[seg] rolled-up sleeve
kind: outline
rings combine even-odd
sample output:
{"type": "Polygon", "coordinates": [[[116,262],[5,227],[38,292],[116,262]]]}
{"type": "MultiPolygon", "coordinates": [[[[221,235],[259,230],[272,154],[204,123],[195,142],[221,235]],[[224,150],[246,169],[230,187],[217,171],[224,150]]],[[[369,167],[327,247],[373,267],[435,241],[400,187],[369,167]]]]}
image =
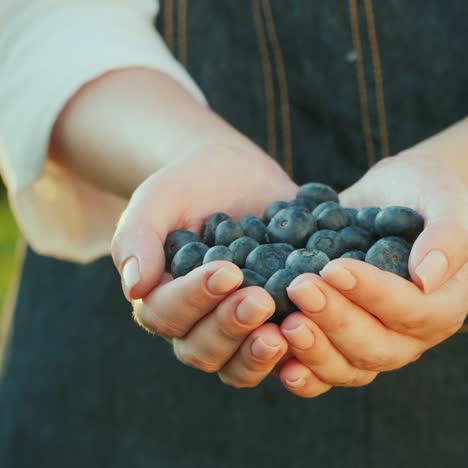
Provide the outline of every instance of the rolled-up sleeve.
{"type": "Polygon", "coordinates": [[[48,159],[49,139],[56,119],[67,102],[84,84],[112,70],[135,66],[144,66],[164,71],[177,80],[200,101],[205,102],[202,93],[182,66],[174,59],[153,26],[159,3],[152,0],[61,0],[1,0],[0,5],[0,171],[7,186],[10,203],[22,231],[31,246],[40,253],[74,261],[87,262],[109,253],[110,243],[116,222],[126,203],[123,199],[97,189],[48,159]]]}

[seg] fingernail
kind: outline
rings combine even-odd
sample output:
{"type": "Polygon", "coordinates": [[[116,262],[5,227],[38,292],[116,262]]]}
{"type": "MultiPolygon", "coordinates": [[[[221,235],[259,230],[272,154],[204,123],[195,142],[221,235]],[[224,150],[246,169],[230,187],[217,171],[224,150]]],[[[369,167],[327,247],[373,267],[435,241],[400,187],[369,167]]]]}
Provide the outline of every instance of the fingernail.
{"type": "Polygon", "coordinates": [[[322,291],[311,281],[302,279],[298,279],[293,281],[287,289],[288,293],[293,293],[294,299],[298,301],[298,305],[305,311],[310,312],[320,312],[326,305],[326,298],[322,291]]]}
{"type": "Polygon", "coordinates": [[[286,379],[285,382],[288,387],[295,388],[299,388],[304,386],[305,384],[305,379],[302,377],[292,380],[288,379],[286,379]]]}
{"type": "Polygon", "coordinates": [[[423,259],[415,270],[415,272],[422,284],[425,293],[429,293],[438,287],[448,270],[448,262],[447,258],[443,252],[439,250],[432,250],[423,259]]]}
{"type": "Polygon", "coordinates": [[[313,346],[315,339],[313,333],[303,324],[298,325],[300,326],[295,326],[295,328],[288,328],[282,327],[282,331],[283,333],[291,343],[295,347],[299,349],[304,350],[311,348],[313,346]]]}
{"type": "Polygon", "coordinates": [[[257,324],[262,322],[270,315],[273,310],[272,306],[267,304],[263,304],[256,301],[256,300],[249,296],[240,303],[237,308],[235,313],[237,318],[240,322],[244,324],[251,325],[257,324]]]}
{"type": "Polygon", "coordinates": [[[266,343],[262,337],[258,337],[252,342],[251,347],[251,351],[252,355],[258,359],[263,360],[270,360],[279,352],[280,344],[266,343]]]}
{"type": "Polygon", "coordinates": [[[347,269],[341,265],[333,262],[326,265],[320,274],[327,282],[338,289],[345,290],[349,290],[353,289],[357,285],[357,281],[354,275],[347,269]]]}
{"type": "Polygon", "coordinates": [[[130,294],[131,290],[140,280],[140,275],[138,262],[135,257],[130,257],[126,262],[124,266],[122,271],[122,275],[123,291],[128,301],[131,301],[130,294]]]}
{"type": "Polygon", "coordinates": [[[222,268],[217,271],[208,279],[207,283],[207,287],[210,292],[215,295],[221,295],[225,294],[229,292],[241,284],[242,280],[242,275],[233,273],[226,268],[222,268]]]}

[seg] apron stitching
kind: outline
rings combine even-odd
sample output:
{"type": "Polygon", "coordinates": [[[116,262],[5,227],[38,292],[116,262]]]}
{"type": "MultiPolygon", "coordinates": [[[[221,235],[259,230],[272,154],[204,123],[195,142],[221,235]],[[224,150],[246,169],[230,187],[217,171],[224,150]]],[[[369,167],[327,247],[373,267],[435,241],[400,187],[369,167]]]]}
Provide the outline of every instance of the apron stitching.
{"type": "Polygon", "coordinates": [[[164,34],[165,42],[170,50],[174,55],[174,32],[173,17],[174,11],[173,4],[173,0],[166,0],[164,6],[164,34]]]}
{"type": "Polygon", "coordinates": [[[276,30],[275,23],[269,0],[263,0],[263,8],[265,15],[267,27],[267,31],[273,51],[275,61],[280,93],[281,109],[283,133],[283,145],[285,168],[290,177],[293,178],[292,143],[289,98],[284,61],[276,30]]]}
{"type": "Polygon", "coordinates": [[[380,56],[374,16],[372,0],[364,0],[367,22],[367,27],[373,65],[373,69],[375,81],[375,88],[377,104],[377,108],[379,123],[379,130],[381,139],[382,151],[382,156],[387,158],[390,154],[388,131],[386,120],[385,104],[384,100],[383,83],[383,74],[380,56]]]}
{"type": "Polygon", "coordinates": [[[262,23],[258,1],[259,0],[253,0],[251,1],[253,15],[256,27],[258,46],[261,58],[264,81],[264,86],[266,109],[267,146],[268,153],[277,161],[277,149],[276,144],[277,140],[275,120],[275,95],[274,91],[272,66],[267,47],[265,33],[262,23]]]}
{"type": "Polygon", "coordinates": [[[25,261],[27,246],[24,238],[20,237],[17,242],[15,255],[14,266],[13,270],[14,274],[9,286],[2,312],[2,317],[0,329],[0,375],[1,375],[5,359],[6,351],[13,324],[14,313],[19,296],[20,283],[25,261]]]}
{"type": "Polygon", "coordinates": [[[179,0],[179,10],[178,8],[179,16],[178,18],[179,22],[178,30],[179,34],[178,38],[179,56],[179,60],[185,67],[187,64],[187,4],[187,0],[179,0]]]}
{"type": "Polygon", "coordinates": [[[366,87],[366,82],[364,70],[363,55],[362,47],[360,38],[358,14],[357,13],[357,0],[350,0],[349,5],[349,10],[352,34],[353,45],[356,55],[356,68],[361,115],[361,124],[366,148],[368,164],[369,168],[376,163],[375,154],[375,150],[371,130],[366,87]]]}

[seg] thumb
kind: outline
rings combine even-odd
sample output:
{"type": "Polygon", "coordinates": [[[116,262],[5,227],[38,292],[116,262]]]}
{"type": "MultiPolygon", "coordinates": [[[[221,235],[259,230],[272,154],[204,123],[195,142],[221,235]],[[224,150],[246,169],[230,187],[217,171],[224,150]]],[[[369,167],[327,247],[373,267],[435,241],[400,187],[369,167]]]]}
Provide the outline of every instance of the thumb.
{"type": "Polygon", "coordinates": [[[177,208],[169,200],[178,200],[171,187],[162,187],[162,183],[153,175],[143,183],[133,194],[126,209],[119,220],[112,242],[111,250],[114,263],[121,275],[123,291],[128,301],[143,298],[157,286],[161,280],[165,270],[164,241],[169,230],[177,221],[177,208]]]}
{"type": "Polygon", "coordinates": [[[411,276],[417,285],[422,288],[425,293],[429,293],[437,289],[456,273],[468,260],[468,214],[466,208],[467,204],[463,202],[463,197],[458,198],[454,204],[454,197],[447,197],[444,193],[436,202],[432,202],[430,207],[422,210],[425,218],[425,228],[414,244],[411,253],[409,261],[409,268],[411,276]]]}

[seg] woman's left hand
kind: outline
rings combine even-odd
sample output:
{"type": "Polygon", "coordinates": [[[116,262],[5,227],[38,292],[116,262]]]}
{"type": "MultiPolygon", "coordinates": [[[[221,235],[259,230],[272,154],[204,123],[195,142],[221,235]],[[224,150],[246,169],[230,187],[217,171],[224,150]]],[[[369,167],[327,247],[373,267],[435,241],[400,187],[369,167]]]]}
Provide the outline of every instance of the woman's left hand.
{"type": "Polygon", "coordinates": [[[319,275],[305,274],[297,278],[288,289],[289,295],[300,311],[287,317],[281,325],[281,330],[289,343],[289,351],[294,355],[279,368],[279,376],[286,389],[299,396],[312,398],[336,386],[359,386],[368,384],[381,372],[400,368],[416,360],[427,350],[451,336],[462,326],[468,312],[468,191],[462,180],[447,171],[443,165],[421,155],[409,153],[382,160],[361,179],[340,195],[342,205],[355,207],[401,205],[410,207],[422,214],[425,219],[425,228],[413,246],[408,264],[413,283],[360,261],[349,259],[336,259],[329,263],[319,275]]]}

